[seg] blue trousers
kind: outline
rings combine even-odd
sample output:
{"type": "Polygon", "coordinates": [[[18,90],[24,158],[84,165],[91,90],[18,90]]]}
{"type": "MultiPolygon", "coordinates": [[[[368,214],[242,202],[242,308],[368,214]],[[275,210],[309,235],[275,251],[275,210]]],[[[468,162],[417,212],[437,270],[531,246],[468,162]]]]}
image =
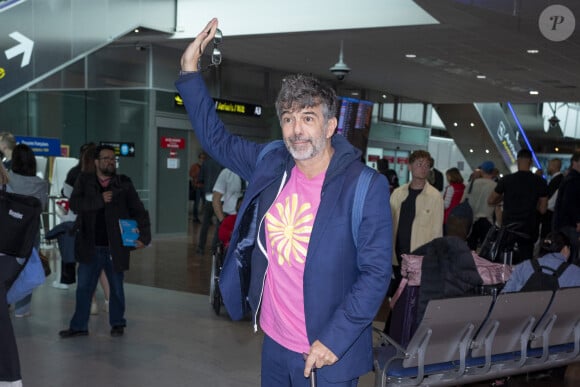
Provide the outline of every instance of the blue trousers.
{"type": "Polygon", "coordinates": [[[124,317],[125,309],[125,301],[123,284],[124,276],[124,272],[118,272],[113,269],[112,258],[108,247],[97,247],[93,258],[90,263],[79,263],[77,273],[77,283],[75,312],[70,322],[70,329],[79,331],[88,330],[88,324],[92,299],[94,293],[99,279],[100,273],[104,270],[108,280],[110,288],[109,311],[109,321],[111,326],[126,326],[126,321],[124,317]]]}
{"type": "MultiPolygon", "coordinates": [[[[288,350],[277,343],[265,334],[262,350],[261,371],[261,387],[310,387],[310,380],[304,377],[305,360],[302,354],[288,350]]],[[[358,384],[358,379],[351,380],[341,383],[330,383],[318,375],[316,383],[316,387],[356,387],[358,384]]]]}

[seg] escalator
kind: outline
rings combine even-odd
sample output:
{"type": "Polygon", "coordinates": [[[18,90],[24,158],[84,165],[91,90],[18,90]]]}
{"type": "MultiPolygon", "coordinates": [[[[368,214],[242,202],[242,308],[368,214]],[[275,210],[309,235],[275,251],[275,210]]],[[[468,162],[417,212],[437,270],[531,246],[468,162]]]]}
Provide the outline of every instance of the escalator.
{"type": "Polygon", "coordinates": [[[476,103],[472,104],[443,104],[435,106],[436,111],[443,122],[448,132],[458,146],[467,161],[474,169],[486,160],[492,160],[502,174],[516,171],[516,159],[518,151],[522,148],[521,144],[520,133],[513,123],[513,119],[509,119],[500,103],[476,103]]]}

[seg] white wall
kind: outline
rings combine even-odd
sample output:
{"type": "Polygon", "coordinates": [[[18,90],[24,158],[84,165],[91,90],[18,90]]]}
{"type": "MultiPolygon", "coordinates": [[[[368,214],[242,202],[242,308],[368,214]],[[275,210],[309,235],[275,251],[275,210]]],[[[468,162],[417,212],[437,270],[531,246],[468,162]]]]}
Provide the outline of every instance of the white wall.
{"type": "MultiPolygon", "coordinates": [[[[467,163],[460,150],[452,139],[431,136],[428,145],[428,150],[435,161],[435,167],[443,173],[450,168],[457,167],[460,171],[465,181],[467,181],[472,172],[472,168],[467,163]]],[[[447,180],[443,183],[447,186],[447,180]]]]}

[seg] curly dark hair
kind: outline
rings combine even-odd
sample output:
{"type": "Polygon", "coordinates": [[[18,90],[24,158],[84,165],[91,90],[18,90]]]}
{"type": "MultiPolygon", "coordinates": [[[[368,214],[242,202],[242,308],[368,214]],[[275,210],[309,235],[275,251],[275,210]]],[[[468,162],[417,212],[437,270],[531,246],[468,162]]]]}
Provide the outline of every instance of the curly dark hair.
{"type": "Polygon", "coordinates": [[[433,160],[429,152],[425,150],[417,150],[413,152],[412,152],[409,158],[409,164],[412,164],[415,160],[420,159],[425,159],[430,161],[430,167],[433,167],[433,160]]]}
{"type": "Polygon", "coordinates": [[[323,114],[325,119],[328,120],[337,116],[338,102],[335,91],[331,87],[324,84],[317,79],[313,77],[300,74],[291,75],[282,80],[282,85],[275,104],[279,120],[284,111],[302,110],[306,107],[312,107],[321,105],[323,114]]]}

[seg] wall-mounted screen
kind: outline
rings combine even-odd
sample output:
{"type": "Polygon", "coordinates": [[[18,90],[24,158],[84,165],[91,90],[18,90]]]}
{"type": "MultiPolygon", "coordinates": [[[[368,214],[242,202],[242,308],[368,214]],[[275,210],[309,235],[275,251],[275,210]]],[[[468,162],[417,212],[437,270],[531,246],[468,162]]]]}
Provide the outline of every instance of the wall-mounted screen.
{"type": "Polygon", "coordinates": [[[362,151],[364,155],[367,146],[372,114],[373,102],[347,97],[339,97],[339,104],[337,133],[344,136],[355,146],[362,151]]]}

